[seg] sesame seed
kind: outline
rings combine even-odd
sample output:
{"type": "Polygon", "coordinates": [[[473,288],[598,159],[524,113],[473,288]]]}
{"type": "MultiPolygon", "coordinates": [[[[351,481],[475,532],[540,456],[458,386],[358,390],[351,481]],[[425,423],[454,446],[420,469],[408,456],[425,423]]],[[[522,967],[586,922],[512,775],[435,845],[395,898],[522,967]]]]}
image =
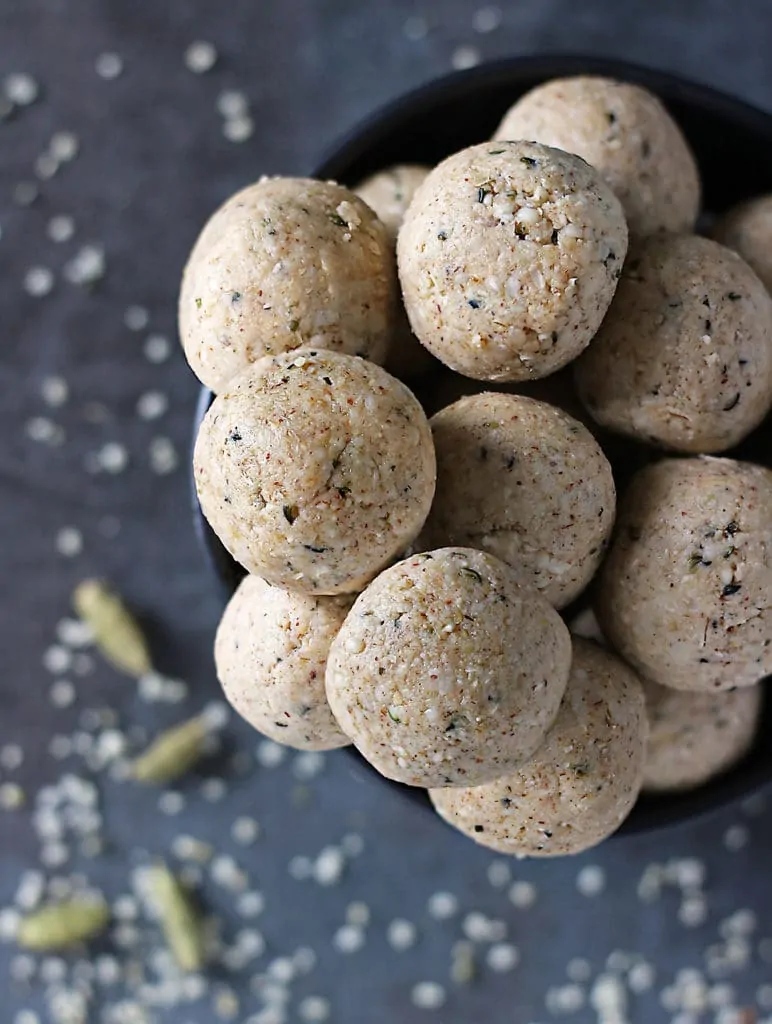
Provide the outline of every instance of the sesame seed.
{"type": "Polygon", "coordinates": [[[113,80],[120,76],[124,67],[122,58],[117,54],[113,52],[104,52],[98,56],[95,62],[95,69],[98,76],[105,80],[113,80]]]}
{"type": "Polygon", "coordinates": [[[22,72],[18,72],[7,75],[3,84],[4,93],[8,100],[13,104],[20,107],[27,106],[35,102],[39,95],[39,85],[32,75],[22,72]]]}
{"type": "Polygon", "coordinates": [[[47,234],[50,240],[56,243],[63,243],[69,240],[73,237],[75,230],[75,223],[73,217],[66,215],[58,215],[51,218],[48,223],[46,228],[47,234]]]}
{"type": "Polygon", "coordinates": [[[434,920],[446,920],[452,917],[457,913],[459,908],[457,897],[452,893],[445,891],[438,891],[430,896],[427,906],[428,913],[434,920]]]}
{"type": "Polygon", "coordinates": [[[154,420],[164,415],[168,408],[169,403],[167,397],[163,392],[155,391],[149,391],[142,394],[137,402],[136,410],[139,418],[147,421],[154,420]]]}
{"type": "Polygon", "coordinates": [[[416,42],[425,38],[429,31],[429,27],[426,18],[419,15],[408,17],[403,25],[403,34],[409,41],[416,42]]]}
{"type": "Polygon", "coordinates": [[[707,917],[707,904],[704,898],[700,895],[690,895],[683,899],[679,907],[678,914],[678,919],[683,926],[687,927],[698,927],[704,923],[707,917]]]}
{"type": "Polygon", "coordinates": [[[535,886],[529,882],[520,880],[513,883],[508,892],[508,897],[511,903],[516,907],[520,909],[526,909],[532,906],[536,902],[537,892],[535,886]]]}
{"type": "Polygon", "coordinates": [[[364,850],[364,840],[362,836],[357,833],[350,833],[343,836],[341,843],[341,848],[347,857],[358,857],[364,850]]]}
{"type": "Polygon", "coordinates": [[[387,928],[386,935],[387,941],[394,950],[400,952],[409,949],[415,944],[417,937],[417,930],[415,925],[411,921],[401,918],[397,918],[390,922],[387,928]]]}
{"type": "MultiPolygon", "coordinates": [[[[578,984],[568,984],[560,986],[555,986],[548,989],[545,996],[545,1006],[552,1015],[565,1015],[574,1013],[583,1008],[585,1001],[585,992],[578,984]]],[[[621,1022],[622,1018],[614,1017],[613,1020],[621,1022]]],[[[605,1016],[599,1019],[605,1024],[605,1016]]],[[[612,1020],[609,1014],[608,1021],[612,1020]]]]}
{"type": "Polygon", "coordinates": [[[63,429],[48,418],[39,416],[30,419],[25,426],[25,431],[30,440],[39,443],[48,444],[52,446],[57,446],[62,444],[65,439],[65,433],[63,429]]]}
{"type": "Polygon", "coordinates": [[[298,1006],[298,1014],[301,1020],[309,1024],[319,1024],[329,1019],[331,1009],[329,1001],[324,997],[316,995],[310,995],[302,999],[298,1006]]]}
{"type": "Polygon", "coordinates": [[[9,743],[0,748],[0,767],[12,772],[17,769],[22,765],[24,758],[24,752],[20,745],[13,743],[9,743]]]}
{"type": "Polygon", "coordinates": [[[75,159],[79,151],[79,140],[75,133],[68,131],[59,131],[54,134],[51,139],[49,145],[49,150],[52,157],[57,161],[61,163],[65,163],[70,162],[75,159]]]}
{"type": "Polygon", "coordinates": [[[245,141],[251,137],[254,131],[254,123],[251,117],[247,115],[243,115],[238,117],[226,119],[223,123],[222,131],[225,138],[229,141],[235,143],[240,143],[245,141]]]}
{"type": "Polygon", "coordinates": [[[344,924],[334,933],[332,942],[335,949],[342,954],[351,954],[361,949],[365,942],[365,933],[362,928],[354,925],[344,924]]]}
{"type": "Polygon", "coordinates": [[[54,276],[52,272],[49,268],[39,265],[30,268],[25,275],[23,283],[24,290],[32,297],[42,297],[50,293],[54,284],[54,276]]]}
{"type": "Polygon", "coordinates": [[[61,679],[54,682],[51,687],[49,693],[49,698],[52,705],[58,708],[64,709],[72,705],[76,698],[76,691],[72,682],[65,679],[61,679]]]}
{"type": "Polygon", "coordinates": [[[502,13],[500,8],[493,6],[480,7],[474,14],[472,21],[472,26],[475,31],[481,34],[487,34],[494,31],[501,25],[502,19],[502,13]]]}
{"type": "Polygon", "coordinates": [[[306,781],[315,777],[323,771],[326,763],[324,756],[321,752],[315,751],[304,751],[293,757],[292,769],[293,775],[297,778],[306,781]]]}
{"type": "Polygon", "coordinates": [[[345,859],[342,852],[339,848],[330,846],[325,848],[321,851],[313,865],[313,878],[320,886],[329,886],[337,884],[341,879],[345,866],[345,859]]]}
{"type": "Polygon", "coordinates": [[[487,872],[488,881],[494,888],[502,888],[508,885],[511,880],[511,869],[509,863],[501,859],[493,861],[488,867],[487,872]]]}
{"type": "Polygon", "coordinates": [[[288,871],[291,877],[298,881],[309,879],[312,875],[314,870],[314,864],[310,857],[299,855],[295,855],[289,862],[288,867],[288,871]]]}
{"type": "Polygon", "coordinates": [[[429,981],[422,981],[413,986],[411,993],[411,1001],[417,1008],[429,1010],[433,1010],[441,1008],[445,1004],[446,998],[446,991],[444,987],[437,982],[429,981]]]}
{"type": "Polygon", "coordinates": [[[179,461],[176,449],[172,441],[168,438],[159,436],[151,440],[149,447],[149,459],[151,471],[158,475],[167,475],[171,473],[177,468],[179,461]]]}
{"type": "Polygon", "coordinates": [[[101,247],[93,244],[87,244],[80,248],[74,257],[63,266],[63,275],[70,283],[81,286],[87,286],[99,280],[104,276],[106,269],[106,262],[104,252],[101,247]]]}
{"type": "Polygon", "coordinates": [[[148,361],[154,364],[159,364],[168,359],[171,353],[171,344],[168,338],[160,334],[151,334],[146,339],[144,343],[143,349],[145,357],[148,361]]]}
{"type": "Polygon", "coordinates": [[[226,119],[235,119],[246,114],[249,108],[249,104],[246,96],[243,92],[236,90],[223,90],[217,98],[216,106],[219,113],[226,119]]]}
{"type": "Polygon", "coordinates": [[[641,994],[651,989],[655,981],[656,975],[655,967],[646,961],[640,961],[632,965],[628,973],[627,980],[628,986],[633,993],[637,994],[641,994]]]}
{"type": "Polygon", "coordinates": [[[454,70],[464,70],[475,66],[480,63],[481,58],[479,50],[475,47],[467,45],[463,45],[456,48],[453,52],[451,58],[451,65],[454,70]]]}
{"type": "Polygon", "coordinates": [[[587,897],[591,897],[599,895],[605,889],[605,873],[602,868],[596,865],[587,865],[580,870],[576,879],[576,887],[581,894],[587,897]]]}
{"type": "Polygon", "coordinates": [[[63,557],[74,557],[80,554],[83,548],[83,540],[82,533],[77,528],[69,526],[61,528],[57,533],[55,540],[56,551],[63,557]]]}
{"type": "Polygon", "coordinates": [[[368,905],[361,901],[353,901],[346,906],[345,915],[346,923],[357,926],[367,926],[370,922],[371,913],[368,905]]]}
{"type": "Polygon", "coordinates": [[[184,56],[184,62],[187,69],[195,74],[203,74],[211,70],[216,63],[218,55],[215,47],[211,42],[198,40],[191,43],[186,50],[184,56]]]}
{"type": "Polygon", "coordinates": [[[129,453],[125,446],[117,442],[107,442],[97,453],[98,462],[101,469],[110,474],[118,474],[124,471],[128,464],[129,460],[129,453]]]}
{"type": "Polygon", "coordinates": [[[699,888],[704,884],[706,876],[706,869],[704,864],[700,861],[694,858],[684,858],[675,862],[674,869],[676,883],[683,889],[692,889],[699,888]]]}
{"type": "Polygon", "coordinates": [[[40,393],[45,404],[51,408],[58,408],[65,404],[69,396],[69,386],[64,378],[57,376],[44,377],[41,382],[40,393]]]}
{"type": "Polygon", "coordinates": [[[487,952],[486,957],[486,964],[491,970],[502,973],[507,972],[515,968],[519,962],[520,957],[518,949],[514,945],[504,942],[500,942],[492,945],[487,952]]]}
{"type": "Polygon", "coordinates": [[[39,198],[39,189],[36,183],[29,181],[20,181],[14,187],[12,193],[12,199],[15,205],[22,207],[29,207],[39,198]]]}
{"type": "Polygon", "coordinates": [[[566,970],[567,977],[573,982],[583,982],[588,981],[592,974],[592,968],[589,961],[581,957],[577,957],[569,961],[566,970]]]}
{"type": "Polygon", "coordinates": [[[201,796],[208,802],[214,803],[222,800],[225,795],[227,790],[225,782],[220,778],[212,777],[204,780],[200,788],[201,796]]]}
{"type": "Polygon", "coordinates": [[[239,894],[235,905],[237,913],[242,917],[249,918],[253,918],[258,916],[263,912],[265,905],[265,900],[261,892],[253,890],[239,894]]]}
{"type": "Polygon", "coordinates": [[[59,170],[60,162],[49,152],[44,152],[36,157],[34,164],[35,175],[42,180],[48,180],[54,177],[59,170]]]}
{"type": "Polygon", "coordinates": [[[253,818],[246,816],[241,816],[234,821],[231,830],[231,834],[234,841],[242,845],[251,845],[260,834],[260,827],[258,822],[253,818]]]}
{"type": "Polygon", "coordinates": [[[215,883],[232,892],[243,892],[248,887],[248,876],[238,865],[233,858],[227,855],[218,855],[211,863],[210,872],[211,878],[215,883]]]}
{"type": "Polygon", "coordinates": [[[737,852],[746,846],[750,838],[750,834],[747,826],[740,824],[736,824],[729,827],[724,834],[723,839],[723,844],[726,849],[731,852],[737,852]]]}
{"type": "Polygon", "coordinates": [[[479,911],[472,911],[465,916],[462,923],[463,932],[469,940],[475,942],[495,942],[503,940],[506,936],[507,927],[505,922],[491,919],[479,911]]]}

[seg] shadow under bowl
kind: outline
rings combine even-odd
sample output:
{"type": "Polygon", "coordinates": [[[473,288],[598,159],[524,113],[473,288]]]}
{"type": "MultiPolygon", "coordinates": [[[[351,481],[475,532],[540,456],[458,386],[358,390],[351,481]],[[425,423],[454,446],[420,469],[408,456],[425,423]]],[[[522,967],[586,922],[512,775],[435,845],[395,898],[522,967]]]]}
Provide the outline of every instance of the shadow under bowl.
{"type": "MultiPolygon", "coordinates": [[[[772,190],[772,116],[711,88],[651,69],[619,61],[590,57],[550,55],[503,60],[449,75],[413,91],[377,112],[341,141],[313,171],[311,176],[353,186],[370,174],[400,163],[434,164],[455,151],[490,138],[510,105],[524,92],[552,78],[580,74],[604,75],[641,85],[659,96],[678,122],[693,149],[702,174],[704,212],[709,217],[742,200],[772,190]]],[[[753,793],[772,780],[772,746],[766,739],[772,732],[772,702],[767,684],[763,714],[753,747],[738,765],[699,788],[682,793],[642,796],[616,835],[647,832],[701,816],[753,793]]],[[[203,517],[193,486],[193,513],[196,530],[216,576],[224,602],[231,596],[245,572],[230,556],[203,517]]],[[[772,418],[767,421],[729,455],[772,466],[772,418]]],[[[430,807],[426,792],[385,780],[352,747],[347,749],[360,766],[409,797],[430,807]]],[[[212,392],[203,388],[195,414],[195,433],[212,400],[212,392]]],[[[419,398],[431,403],[432,376],[414,386],[419,398]]]]}

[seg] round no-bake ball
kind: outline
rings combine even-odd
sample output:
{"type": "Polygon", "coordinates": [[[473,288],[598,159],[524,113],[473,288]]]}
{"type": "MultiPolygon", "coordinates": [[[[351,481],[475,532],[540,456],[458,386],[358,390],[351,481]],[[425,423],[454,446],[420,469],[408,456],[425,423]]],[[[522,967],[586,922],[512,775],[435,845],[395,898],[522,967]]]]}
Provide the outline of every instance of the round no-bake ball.
{"type": "Polygon", "coordinates": [[[745,754],[752,744],[762,705],[762,689],[759,685],[739,688],[726,692],[704,693],[679,691],[644,680],[647,713],[650,727],[643,787],[645,791],[656,792],[687,790],[698,786],[731,767],[745,754]]]}
{"type": "Polygon", "coordinates": [[[732,460],[704,457],[661,461],[638,472],[620,503],[614,539],[598,579],[596,610],[601,629],[612,646],[648,679],[677,689],[710,691],[752,685],[772,671],[772,561],[772,472],[762,467],[732,460]]]}
{"type": "Polygon", "coordinates": [[[533,757],[514,772],[487,785],[461,789],[439,788],[429,792],[436,810],[447,822],[480,844],[503,853],[541,857],[575,854],[594,846],[616,830],[629,813],[639,793],[643,776],[647,727],[643,693],[639,679],[621,660],[594,644],[574,638],[572,670],[556,721],[533,757]]]}
{"type": "Polygon", "coordinates": [[[356,354],[380,363],[385,358],[396,315],[396,276],[392,248],[384,228],[371,209],[353,193],[337,184],[297,178],[270,178],[259,181],[230,198],[212,217],[197,240],[184,272],[179,302],[179,329],[188,362],[201,381],[219,393],[240,370],[261,357],[308,346],[356,354]]]}
{"type": "Polygon", "coordinates": [[[419,404],[407,387],[376,365],[353,356],[307,349],[262,359],[246,370],[215,400],[200,427],[194,453],[195,480],[202,510],[227,550],[246,568],[277,586],[318,594],[355,593],[416,537],[428,513],[434,492],[436,469],[430,426],[419,404]]]}
{"type": "Polygon", "coordinates": [[[553,80],[537,87],[518,100],[505,116],[495,135],[495,139],[530,139],[577,154],[598,170],[620,200],[632,235],[646,235],[661,231],[681,232],[692,230],[700,205],[700,181],[695,159],[680,129],[657,97],[639,86],[595,76],[580,76],[553,80]]]}
{"type": "Polygon", "coordinates": [[[711,229],[711,235],[717,241],[738,253],[756,273],[768,290],[772,291],[772,195],[765,195],[744,202],[732,208],[720,217],[711,229]]]}
{"type": "Polygon", "coordinates": [[[597,172],[578,157],[535,143],[506,141],[473,146],[451,156],[436,167],[417,190],[400,229],[397,251],[405,307],[415,334],[437,358],[456,371],[480,380],[524,380],[548,375],[575,358],[593,337],[611,301],[627,248],[627,228],[619,202],[597,172]]]}
{"type": "Polygon", "coordinates": [[[429,549],[453,544],[480,548],[508,562],[522,585],[533,586],[555,607],[563,607],[576,597],[592,578],[601,560],[614,520],[616,499],[611,467],[595,439],[583,425],[553,405],[518,395],[485,393],[463,398],[435,415],[431,421],[437,459],[437,494],[418,544],[429,549]]]}
{"type": "Polygon", "coordinates": [[[392,242],[396,244],[397,235],[414,194],[430,172],[430,168],[418,165],[397,165],[372,175],[362,182],[353,190],[375,212],[386,228],[392,242]]]}
{"type": "Polygon", "coordinates": [[[298,749],[325,750],[345,746],[350,742],[337,725],[326,699],[324,677],[329,647],[353,601],[353,597],[316,597],[280,589],[255,576],[246,576],[226,607],[217,631],[214,650],[217,674],[229,703],[258,731],[278,742],[298,749]]]}
{"type": "Polygon", "coordinates": [[[340,725],[366,759],[388,778],[415,786],[462,786],[482,784],[511,770],[535,752],[555,718],[568,676],[571,655],[569,633],[559,616],[539,594],[519,587],[513,570],[495,557],[472,549],[448,548],[411,557],[387,569],[357,598],[331,648],[327,667],[326,686],[329,703],[340,725]]]}
{"type": "Polygon", "coordinates": [[[754,272],[736,253],[706,238],[685,235],[653,237],[631,250],[609,312],[592,343],[575,364],[575,379],[580,398],[597,423],[629,436],[680,451],[698,453],[720,452],[734,446],[758,425],[772,406],[772,299],[754,272]]]}

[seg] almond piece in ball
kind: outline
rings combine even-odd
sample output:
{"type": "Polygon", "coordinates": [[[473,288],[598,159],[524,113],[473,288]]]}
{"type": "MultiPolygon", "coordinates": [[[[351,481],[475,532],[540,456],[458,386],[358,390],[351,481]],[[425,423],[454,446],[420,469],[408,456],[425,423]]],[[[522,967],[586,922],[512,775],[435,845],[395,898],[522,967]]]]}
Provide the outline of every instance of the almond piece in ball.
{"type": "Polygon", "coordinates": [[[612,306],[595,338],[574,366],[577,391],[588,412],[601,425],[630,437],[682,452],[707,453],[723,451],[737,444],[759,424],[772,406],[772,299],[752,269],[734,252],[702,236],[655,236],[630,250],[612,306]]]}
{"type": "Polygon", "coordinates": [[[560,617],[538,593],[519,587],[515,573],[504,563],[490,555],[472,549],[448,548],[411,557],[385,570],[356,600],[330,650],[326,678],[327,697],[337,721],[364,757],[386,777],[414,786],[478,785],[506,773],[532,755],[553,722],[565,688],[570,664],[570,636],[560,617]]]}
{"type": "Polygon", "coordinates": [[[693,230],[700,204],[700,185],[697,165],[688,144],[678,126],[657,97],[639,86],[595,76],[579,76],[553,80],[535,88],[518,100],[505,116],[495,135],[496,139],[530,139],[577,154],[598,170],[622,203],[631,234],[643,236],[662,231],[679,232],[693,230]]]}
{"type": "Polygon", "coordinates": [[[590,343],[612,299],[627,247],[627,228],[619,201],[598,173],[579,157],[535,143],[501,141],[472,146],[440,162],[416,191],[397,239],[399,272],[405,305],[413,330],[421,342],[448,367],[478,380],[523,380],[546,376],[572,360],[590,343]]]}
{"type": "Polygon", "coordinates": [[[358,355],[382,363],[395,325],[397,285],[392,246],[378,217],[354,193],[334,183],[295,178],[265,178],[234,195],[212,216],[193,248],[183,275],[179,304],[179,330],[186,356],[196,376],[216,393],[223,390],[230,380],[248,365],[263,356],[310,346],[358,355]]]}
{"type": "Polygon", "coordinates": [[[354,599],[346,597],[315,597],[274,587],[256,576],[246,576],[226,607],[217,631],[214,650],[217,674],[226,697],[234,709],[259,732],[282,744],[299,749],[326,750],[348,745],[350,741],[341,731],[329,708],[324,690],[324,674],[330,645],[354,599]]]}
{"type": "Polygon", "coordinates": [[[445,821],[485,847],[517,856],[545,857],[575,854],[597,845],[620,826],[631,810],[639,794],[643,778],[647,725],[641,680],[621,660],[592,643],[574,637],[573,662],[567,688],[555,722],[536,754],[516,771],[487,785],[460,789],[434,789],[429,793],[436,810],[445,821]]]}
{"type": "Polygon", "coordinates": [[[614,539],[597,581],[595,608],[600,626],[610,645],[645,677],[674,689],[712,691],[754,684],[772,672],[772,562],[772,470],[724,458],[664,459],[638,472],[620,502],[614,539]]]}
{"type": "Polygon", "coordinates": [[[727,692],[705,693],[679,691],[644,680],[647,713],[650,726],[643,789],[649,792],[683,791],[697,787],[730,768],[741,759],[751,746],[761,712],[763,694],[761,685],[742,687],[727,692]]]}
{"type": "Polygon", "coordinates": [[[429,549],[452,544],[480,548],[508,562],[522,585],[534,587],[556,607],[564,607],[586,587],[599,565],[614,522],[616,499],[611,468],[600,447],[586,427],[561,410],[547,403],[517,395],[485,393],[463,398],[435,415],[431,421],[438,467],[436,498],[418,544],[429,549]]]}
{"type": "Polygon", "coordinates": [[[318,595],[356,592],[416,538],[429,511],[435,487],[436,466],[430,427],[421,406],[406,386],[379,367],[357,357],[317,350],[301,350],[262,359],[242,373],[214,402],[201,424],[193,456],[197,491],[204,514],[230,554],[249,571],[276,585],[318,595]]]}

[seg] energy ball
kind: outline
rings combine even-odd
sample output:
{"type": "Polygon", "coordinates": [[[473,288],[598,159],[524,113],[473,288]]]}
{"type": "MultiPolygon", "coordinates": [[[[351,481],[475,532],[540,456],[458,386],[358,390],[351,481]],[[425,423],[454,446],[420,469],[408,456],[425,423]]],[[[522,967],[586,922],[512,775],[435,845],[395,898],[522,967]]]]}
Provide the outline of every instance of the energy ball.
{"type": "Polygon", "coordinates": [[[711,235],[719,242],[737,252],[755,272],[768,290],[772,291],[772,195],[766,195],[739,204],[720,217],[711,230],[711,235]]]}
{"type": "Polygon", "coordinates": [[[772,405],[772,299],[755,273],[737,254],[707,238],[685,235],[652,237],[630,251],[614,300],[599,332],[574,366],[577,390],[588,411],[599,424],[633,438],[685,453],[721,452],[738,443],[760,423],[772,405]]]}
{"type": "Polygon", "coordinates": [[[360,183],[354,191],[378,216],[386,228],[392,243],[396,244],[397,235],[414,194],[430,172],[430,168],[417,165],[398,165],[377,173],[360,183]]]}
{"type": "Polygon", "coordinates": [[[327,697],[337,721],[364,757],[386,777],[415,787],[481,785],[510,771],[534,753],[554,719],[567,682],[571,656],[570,636],[560,617],[538,593],[519,588],[515,573],[504,563],[480,550],[448,548],[411,557],[387,569],[358,597],[330,649],[326,678],[327,697]]]}
{"type": "MultiPolygon", "coordinates": [[[[362,182],[355,191],[376,213],[386,228],[393,250],[396,246],[397,235],[407,209],[416,190],[429,173],[430,168],[414,165],[397,165],[374,175],[362,182]]],[[[409,379],[427,372],[433,361],[427,351],[413,334],[401,301],[398,302],[397,319],[390,345],[386,362],[387,369],[400,379],[409,379]]]]}
{"type": "Polygon", "coordinates": [[[227,699],[236,711],[258,731],[278,742],[298,749],[325,750],[346,746],[350,742],[337,725],[327,702],[324,686],[324,675],[329,647],[353,601],[353,597],[318,597],[282,590],[255,576],[247,576],[241,583],[226,608],[217,631],[214,650],[217,674],[227,699]]]}
{"type": "Polygon", "coordinates": [[[463,398],[435,415],[431,421],[437,460],[437,494],[419,543],[427,548],[455,545],[479,548],[509,563],[521,585],[535,587],[554,607],[563,607],[575,598],[589,582],[598,567],[613,526],[615,511],[615,488],[610,465],[591,433],[579,422],[552,405],[519,395],[485,393],[463,398]]]}
{"type": "Polygon", "coordinates": [[[531,139],[578,155],[597,169],[622,203],[631,235],[647,235],[661,231],[680,232],[693,230],[700,204],[700,181],[695,159],[681,131],[658,98],[641,87],[601,77],[581,76],[553,80],[535,88],[518,100],[505,116],[496,133],[494,139],[531,139]]]}
{"type": "Polygon", "coordinates": [[[382,363],[395,325],[397,288],[392,248],[384,228],[371,209],[353,193],[337,184],[297,178],[265,178],[233,196],[213,215],[194,246],[183,275],[179,304],[179,331],[187,359],[199,379],[217,393],[223,390],[236,374],[261,357],[310,346],[354,354],[382,363]]]}
{"type": "Polygon", "coordinates": [[[644,680],[647,713],[650,726],[643,785],[644,791],[655,792],[687,790],[703,784],[739,761],[751,746],[761,712],[762,689],[759,685],[740,688],[722,693],[699,693],[674,690],[644,680]]]}
{"type": "Polygon", "coordinates": [[[441,818],[480,844],[508,855],[543,857],[576,854],[598,844],[617,829],[630,812],[640,791],[643,777],[647,728],[643,691],[639,679],[622,661],[594,644],[574,638],[572,671],[557,718],[535,755],[513,773],[482,786],[456,789],[442,788],[430,790],[431,799],[441,818]]]}
{"type": "Polygon", "coordinates": [[[193,456],[197,491],[204,514],[230,554],[248,570],[275,585],[318,595],[356,592],[414,540],[426,519],[434,494],[436,467],[430,427],[421,407],[407,387],[379,367],[353,356],[309,349],[263,358],[239,375],[213,403],[201,425],[193,456]]]}
{"type": "Polygon", "coordinates": [[[714,691],[753,684],[772,672],[772,561],[772,472],[766,468],[732,460],[705,457],[659,461],[636,474],[620,505],[617,525],[612,545],[598,579],[596,610],[600,627],[611,645],[646,678],[680,690],[714,691]]]}
{"type": "Polygon", "coordinates": [[[620,204],[600,175],[580,158],[536,143],[503,141],[472,146],[439,163],[416,192],[399,234],[397,252],[404,302],[413,330],[421,342],[448,367],[478,380],[524,380],[549,375],[575,358],[595,334],[612,298],[627,249],[627,229],[620,204]]]}

